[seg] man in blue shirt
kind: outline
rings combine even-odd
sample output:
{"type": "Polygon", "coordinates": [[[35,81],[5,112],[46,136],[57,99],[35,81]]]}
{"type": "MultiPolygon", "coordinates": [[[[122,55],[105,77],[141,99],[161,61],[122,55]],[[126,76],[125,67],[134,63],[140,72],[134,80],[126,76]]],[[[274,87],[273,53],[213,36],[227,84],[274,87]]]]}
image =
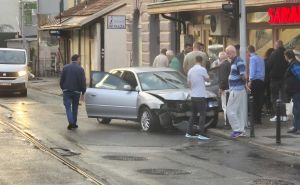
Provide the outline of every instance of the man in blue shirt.
{"type": "Polygon", "coordinates": [[[255,108],[253,111],[254,123],[259,124],[261,124],[261,114],[264,97],[264,88],[265,68],[265,64],[263,59],[255,53],[255,49],[253,45],[249,45],[247,49],[247,51],[250,55],[250,64],[249,71],[250,69],[248,88],[249,86],[251,90],[251,94],[253,97],[253,103],[255,108]]]}
{"type": "Polygon", "coordinates": [[[71,58],[72,63],[68,64],[63,68],[60,80],[60,86],[63,92],[63,100],[66,111],[67,117],[69,124],[67,128],[69,130],[73,129],[78,127],[77,122],[78,105],[79,105],[80,94],[83,96],[86,90],[86,81],[85,74],[83,69],[80,65],[80,59],[79,55],[75,54],[71,58]]]}
{"type": "Polygon", "coordinates": [[[230,60],[231,58],[231,69],[230,74],[228,78],[229,82],[229,88],[230,92],[227,105],[227,116],[233,131],[231,134],[231,138],[236,138],[240,136],[245,136],[245,128],[247,121],[247,96],[245,84],[246,80],[245,79],[245,72],[246,74],[245,67],[245,63],[238,55],[237,57],[237,52],[234,46],[233,45],[229,45],[226,49],[226,53],[229,58],[230,60]]]}

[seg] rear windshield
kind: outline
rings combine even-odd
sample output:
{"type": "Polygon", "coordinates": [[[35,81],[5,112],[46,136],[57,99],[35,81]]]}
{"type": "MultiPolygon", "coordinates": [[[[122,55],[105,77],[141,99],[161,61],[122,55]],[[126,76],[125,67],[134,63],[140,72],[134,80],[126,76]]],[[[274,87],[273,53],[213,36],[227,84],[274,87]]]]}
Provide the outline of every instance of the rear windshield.
{"type": "Polygon", "coordinates": [[[9,50],[0,50],[0,64],[24,64],[26,63],[26,59],[25,52],[23,51],[19,51],[13,50],[15,51],[9,50]]]}

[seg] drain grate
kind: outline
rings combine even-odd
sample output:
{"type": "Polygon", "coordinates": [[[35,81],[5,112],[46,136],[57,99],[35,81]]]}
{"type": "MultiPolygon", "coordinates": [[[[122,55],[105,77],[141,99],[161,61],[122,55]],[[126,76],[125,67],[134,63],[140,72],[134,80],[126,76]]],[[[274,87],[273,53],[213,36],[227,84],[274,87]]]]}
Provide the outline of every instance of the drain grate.
{"type": "Polygon", "coordinates": [[[178,169],[165,169],[161,168],[159,169],[141,169],[137,171],[140,173],[154,175],[188,175],[192,173],[190,172],[178,169]]]}
{"type": "MultiPolygon", "coordinates": [[[[299,138],[291,135],[281,135],[281,138],[299,138]]],[[[275,139],[277,137],[275,136],[263,136],[271,139],[275,139]]]]}
{"type": "Polygon", "coordinates": [[[116,155],[109,155],[107,156],[103,156],[102,158],[110,160],[114,160],[125,161],[144,161],[148,159],[144,157],[132,156],[116,155]]]}
{"type": "Polygon", "coordinates": [[[296,185],[293,183],[281,180],[269,179],[259,179],[255,180],[252,184],[253,185],[296,185]]]}

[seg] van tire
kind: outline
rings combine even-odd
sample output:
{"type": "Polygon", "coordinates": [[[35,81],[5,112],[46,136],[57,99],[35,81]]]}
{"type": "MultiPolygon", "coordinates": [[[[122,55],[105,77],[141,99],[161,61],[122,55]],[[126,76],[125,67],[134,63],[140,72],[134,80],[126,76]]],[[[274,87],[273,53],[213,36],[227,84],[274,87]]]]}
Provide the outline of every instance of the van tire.
{"type": "Polygon", "coordinates": [[[21,96],[26,97],[27,97],[27,89],[25,89],[21,91],[21,96]]]}

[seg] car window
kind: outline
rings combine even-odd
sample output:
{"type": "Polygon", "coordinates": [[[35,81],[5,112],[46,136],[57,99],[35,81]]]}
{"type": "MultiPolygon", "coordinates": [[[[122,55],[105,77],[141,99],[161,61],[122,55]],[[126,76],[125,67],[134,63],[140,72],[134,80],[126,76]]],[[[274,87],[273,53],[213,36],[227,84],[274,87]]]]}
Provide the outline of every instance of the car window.
{"type": "Polygon", "coordinates": [[[141,84],[141,88],[145,91],[150,90],[154,90],[173,89],[183,89],[188,87],[186,82],[186,78],[176,71],[158,71],[156,72],[150,72],[138,73],[138,77],[141,84]]]}
{"type": "Polygon", "coordinates": [[[110,73],[116,76],[121,77],[122,73],[123,72],[119,70],[115,70],[110,73]]]}
{"type": "Polygon", "coordinates": [[[101,81],[96,84],[95,83],[95,88],[99,89],[103,89],[118,90],[125,90],[124,87],[126,85],[130,85],[127,83],[122,79],[114,75],[110,74],[106,74],[106,75],[101,81]]]}
{"type": "Polygon", "coordinates": [[[95,85],[101,81],[108,73],[107,72],[99,71],[91,71],[90,86],[91,88],[95,88],[95,85]]]}
{"type": "Polygon", "coordinates": [[[133,89],[135,89],[137,85],[137,81],[135,76],[134,73],[133,73],[129,71],[125,71],[122,76],[122,79],[128,83],[132,88],[133,89]]]}

